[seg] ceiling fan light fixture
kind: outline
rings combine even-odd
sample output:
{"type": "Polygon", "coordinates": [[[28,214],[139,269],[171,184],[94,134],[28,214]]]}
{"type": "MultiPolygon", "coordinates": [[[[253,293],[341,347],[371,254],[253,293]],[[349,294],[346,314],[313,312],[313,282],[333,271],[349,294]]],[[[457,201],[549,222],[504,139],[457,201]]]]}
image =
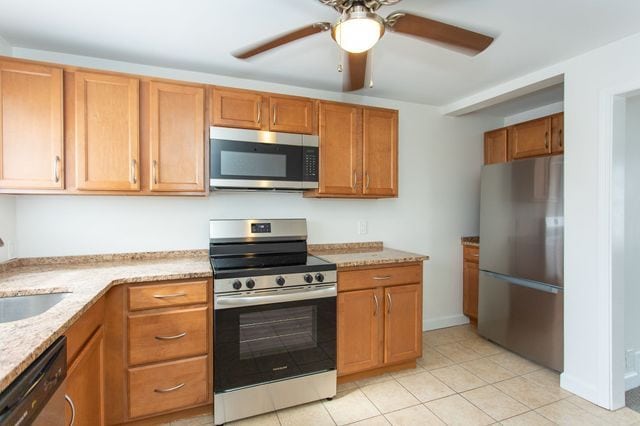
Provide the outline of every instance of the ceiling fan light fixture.
{"type": "Polygon", "coordinates": [[[332,36],[339,46],[344,50],[351,53],[362,53],[372,48],[382,36],[385,28],[384,21],[379,15],[370,12],[363,7],[355,6],[350,10],[332,27],[332,36]]]}

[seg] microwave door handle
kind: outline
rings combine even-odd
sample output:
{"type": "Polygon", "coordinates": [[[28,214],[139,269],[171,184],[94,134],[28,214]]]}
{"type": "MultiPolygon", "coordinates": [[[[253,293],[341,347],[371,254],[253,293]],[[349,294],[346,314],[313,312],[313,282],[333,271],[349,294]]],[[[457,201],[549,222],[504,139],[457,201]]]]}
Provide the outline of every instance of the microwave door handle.
{"type": "Polygon", "coordinates": [[[333,285],[293,291],[279,291],[269,294],[248,295],[242,296],[218,296],[215,301],[215,309],[221,309],[237,307],[251,306],[274,303],[279,303],[306,300],[330,297],[335,297],[337,294],[337,288],[334,283],[333,285]]]}

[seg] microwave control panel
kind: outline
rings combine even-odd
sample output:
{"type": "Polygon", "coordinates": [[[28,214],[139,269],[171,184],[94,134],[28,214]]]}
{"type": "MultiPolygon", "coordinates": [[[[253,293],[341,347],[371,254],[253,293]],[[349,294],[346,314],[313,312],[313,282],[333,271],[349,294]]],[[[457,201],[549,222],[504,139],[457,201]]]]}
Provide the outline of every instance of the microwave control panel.
{"type": "Polygon", "coordinates": [[[303,147],[303,181],[308,181],[317,182],[318,180],[319,151],[317,147],[303,147]]]}

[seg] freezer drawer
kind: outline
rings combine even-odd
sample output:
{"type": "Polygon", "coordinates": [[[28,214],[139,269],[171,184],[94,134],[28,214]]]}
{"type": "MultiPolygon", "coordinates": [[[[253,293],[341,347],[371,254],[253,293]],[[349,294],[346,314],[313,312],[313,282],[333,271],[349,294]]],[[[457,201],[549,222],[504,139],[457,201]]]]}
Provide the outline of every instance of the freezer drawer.
{"type": "Polygon", "coordinates": [[[530,283],[540,289],[523,286],[530,284],[523,280],[516,284],[519,280],[501,277],[481,270],[479,282],[479,298],[478,331],[480,335],[539,364],[558,371],[563,371],[563,293],[562,289],[530,283]]]}

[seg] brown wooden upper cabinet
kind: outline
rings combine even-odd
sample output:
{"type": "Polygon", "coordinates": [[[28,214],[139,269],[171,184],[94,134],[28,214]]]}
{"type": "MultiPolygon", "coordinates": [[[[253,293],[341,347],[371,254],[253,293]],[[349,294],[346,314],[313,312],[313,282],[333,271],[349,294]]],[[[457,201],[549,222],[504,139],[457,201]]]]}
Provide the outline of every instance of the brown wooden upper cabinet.
{"type": "Polygon", "coordinates": [[[373,108],[364,108],[363,137],[363,195],[392,196],[397,195],[397,152],[398,112],[396,111],[373,108]]]}
{"type": "Polygon", "coordinates": [[[212,101],[212,111],[211,122],[215,126],[231,127],[292,133],[315,134],[316,113],[314,100],[306,98],[280,95],[271,95],[264,93],[235,89],[214,87],[212,101]]]}
{"type": "Polygon", "coordinates": [[[552,154],[558,154],[564,151],[564,113],[559,113],[551,116],[551,150],[552,154]]]}
{"type": "Polygon", "coordinates": [[[149,163],[149,187],[151,191],[196,192],[205,190],[205,155],[204,102],[205,92],[203,87],[152,81],[149,84],[149,146],[150,152],[149,163]]]}
{"type": "Polygon", "coordinates": [[[485,132],[484,141],[484,163],[487,164],[502,163],[508,161],[508,132],[506,128],[485,132]]]}
{"type": "Polygon", "coordinates": [[[319,189],[314,192],[308,192],[306,196],[333,197],[362,197],[367,198],[396,197],[398,192],[397,180],[398,111],[327,102],[319,102],[319,139],[320,153],[319,176],[319,189]]]}
{"type": "Polygon", "coordinates": [[[519,159],[564,153],[564,114],[561,112],[556,114],[498,129],[486,132],[484,136],[484,164],[500,163],[519,159]]]}
{"type": "Polygon", "coordinates": [[[74,121],[75,127],[75,169],[77,190],[131,191],[140,189],[139,157],[139,80],[126,76],[85,72],[75,72],[73,77],[75,93],[74,99],[75,113],[74,121]]]}
{"type": "Polygon", "coordinates": [[[63,69],[35,64],[2,60],[0,64],[0,189],[64,189],[63,111],[62,95],[63,87],[63,69]]]}
{"type": "Polygon", "coordinates": [[[542,118],[514,125],[512,129],[510,144],[513,159],[517,159],[536,156],[551,154],[551,117],[544,117],[542,118]]]}
{"type": "Polygon", "coordinates": [[[361,182],[359,178],[362,174],[362,108],[356,106],[321,102],[319,106],[319,194],[325,194],[347,196],[356,196],[361,193],[361,182]]]}

